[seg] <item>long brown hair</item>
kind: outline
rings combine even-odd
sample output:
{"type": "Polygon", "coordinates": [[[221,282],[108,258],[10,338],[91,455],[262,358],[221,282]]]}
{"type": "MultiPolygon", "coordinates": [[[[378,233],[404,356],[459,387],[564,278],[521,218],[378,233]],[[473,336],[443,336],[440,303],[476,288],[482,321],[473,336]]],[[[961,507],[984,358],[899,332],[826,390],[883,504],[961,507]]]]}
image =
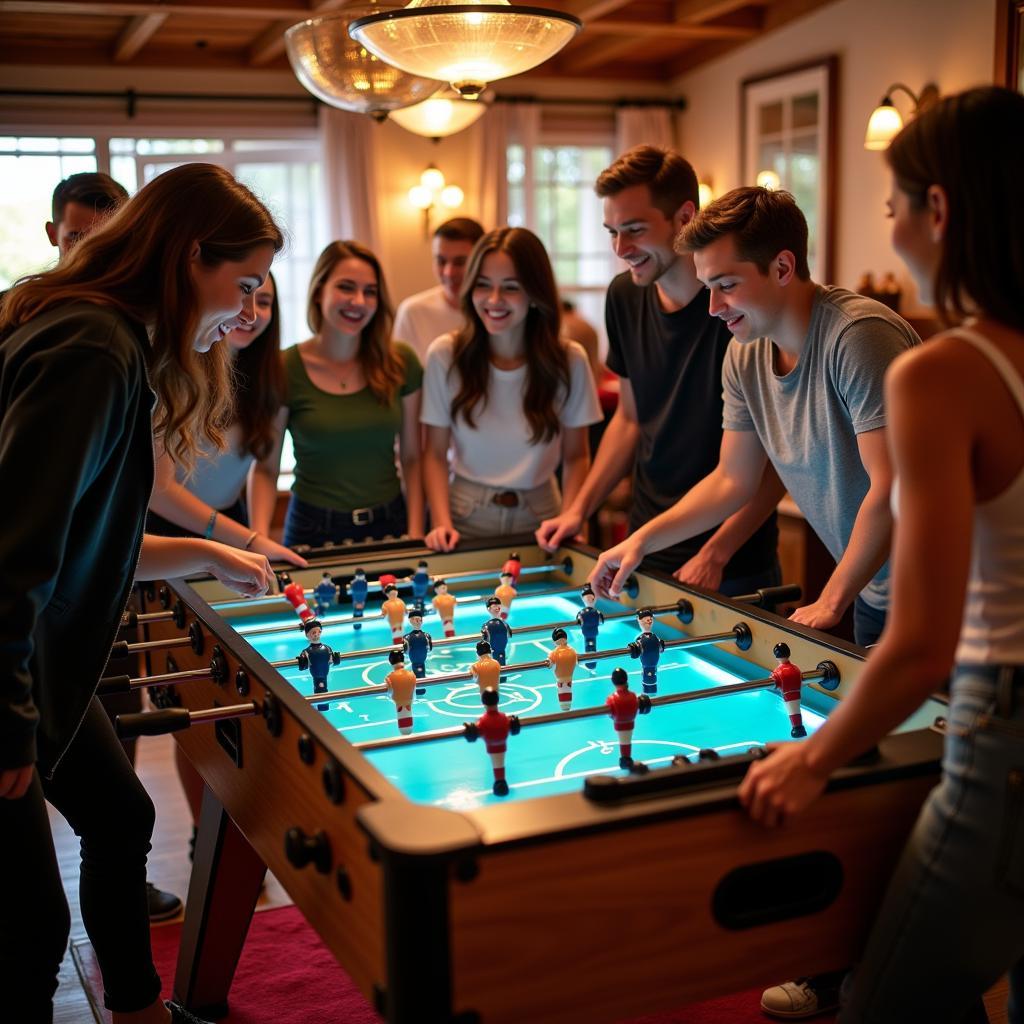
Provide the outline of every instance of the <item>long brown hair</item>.
{"type": "Polygon", "coordinates": [[[238,352],[234,360],[234,385],[235,421],[241,429],[241,450],[250,452],[257,460],[264,459],[273,446],[275,439],[273,422],[283,402],[286,388],[280,354],[280,313],[276,281],[271,273],[268,277],[273,286],[270,322],[260,336],[248,346],[238,352]]]}
{"type": "Polygon", "coordinates": [[[914,209],[924,208],[929,186],[941,185],[948,199],[948,218],[933,286],[936,311],[947,326],[975,312],[973,305],[998,322],[1024,331],[1024,303],[1020,300],[1024,274],[1024,188],[1021,183],[1021,169],[1024,165],[1024,96],[1007,89],[991,86],[975,88],[941,100],[911,120],[892,142],[885,156],[899,189],[907,194],[914,209]]]}
{"type": "Polygon", "coordinates": [[[362,330],[357,356],[369,389],[379,404],[387,406],[391,404],[405,378],[405,368],[403,360],[392,340],[393,310],[382,267],[376,255],[361,243],[350,240],[339,240],[329,244],[319,256],[313,270],[307,296],[307,323],[314,334],[319,335],[323,325],[323,317],[320,305],[322,288],[339,262],[349,258],[357,259],[369,265],[375,273],[378,291],[378,305],[375,314],[362,330]]]}
{"type": "Polygon", "coordinates": [[[568,396],[570,385],[569,361],[567,347],[560,337],[561,309],[556,283],[548,255],[540,239],[526,228],[505,227],[490,231],[478,241],[470,256],[463,284],[462,301],[465,323],[456,336],[450,373],[458,373],[458,389],[452,404],[452,418],[461,414],[469,427],[475,427],[475,413],[486,405],[491,356],[489,335],[472,302],[472,294],[486,255],[500,251],[509,255],[530,304],[524,327],[526,351],[527,383],[524,398],[524,413],[531,429],[530,444],[549,441],[558,434],[561,425],[555,401],[568,396]]]}
{"type": "Polygon", "coordinates": [[[10,291],[0,313],[0,338],[46,310],[77,301],[111,307],[151,329],[148,374],[158,399],[153,432],[163,435],[165,448],[175,461],[191,470],[198,451],[196,438],[204,435],[221,450],[224,446],[224,428],[230,417],[229,357],[224,345],[215,345],[208,354],[197,353],[193,347],[200,316],[189,256],[198,242],[201,262],[208,267],[244,260],[257,246],[270,245],[279,253],[285,238],[264,205],[225,170],[216,165],[192,163],[179,166],[156,177],[81,241],[55,269],[21,279],[10,291]]]}

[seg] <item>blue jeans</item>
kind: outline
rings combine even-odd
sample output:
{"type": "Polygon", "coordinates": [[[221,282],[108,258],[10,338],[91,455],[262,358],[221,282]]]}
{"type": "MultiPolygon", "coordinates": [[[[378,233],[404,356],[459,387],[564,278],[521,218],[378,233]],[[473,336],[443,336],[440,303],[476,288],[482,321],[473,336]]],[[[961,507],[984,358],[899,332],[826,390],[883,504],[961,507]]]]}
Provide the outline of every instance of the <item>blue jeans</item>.
{"type": "Polygon", "coordinates": [[[854,608],[854,637],[857,645],[866,647],[877,643],[884,628],[886,621],[887,611],[883,609],[877,609],[870,605],[859,596],[855,599],[854,608]]]}
{"type": "Polygon", "coordinates": [[[941,781],[926,800],[890,885],[839,1019],[842,1024],[890,1024],[961,1022],[969,1018],[984,992],[1007,971],[1010,975],[1010,1024],[1024,1023],[1024,668],[1018,666],[1016,687],[999,686],[999,667],[958,666],[953,677],[941,781]]]}
{"type": "Polygon", "coordinates": [[[358,518],[373,517],[367,522],[353,523],[353,513],[320,507],[299,499],[293,494],[289,501],[284,530],[283,542],[286,546],[307,545],[314,548],[320,547],[329,542],[379,540],[389,536],[400,537],[407,532],[407,519],[404,497],[400,494],[392,502],[365,510],[357,510],[358,518]]]}

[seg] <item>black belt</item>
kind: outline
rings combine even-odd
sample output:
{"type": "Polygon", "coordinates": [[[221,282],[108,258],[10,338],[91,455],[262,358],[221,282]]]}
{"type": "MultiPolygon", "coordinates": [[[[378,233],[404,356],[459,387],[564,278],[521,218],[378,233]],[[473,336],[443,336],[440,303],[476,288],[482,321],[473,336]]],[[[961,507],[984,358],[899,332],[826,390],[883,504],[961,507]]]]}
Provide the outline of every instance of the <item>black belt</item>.
{"type": "Polygon", "coordinates": [[[519,493],[509,490],[496,493],[492,496],[491,502],[495,504],[504,507],[510,508],[517,507],[520,503],[519,493]]]}

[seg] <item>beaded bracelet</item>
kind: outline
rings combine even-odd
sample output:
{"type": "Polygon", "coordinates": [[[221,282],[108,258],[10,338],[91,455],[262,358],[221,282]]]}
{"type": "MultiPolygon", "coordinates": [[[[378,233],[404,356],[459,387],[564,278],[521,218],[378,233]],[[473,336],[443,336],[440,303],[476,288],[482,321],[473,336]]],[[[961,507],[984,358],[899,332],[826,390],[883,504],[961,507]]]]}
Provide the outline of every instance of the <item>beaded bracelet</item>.
{"type": "Polygon", "coordinates": [[[204,534],[204,539],[209,540],[211,539],[213,532],[215,523],[219,513],[215,508],[211,513],[206,526],[204,534]]]}

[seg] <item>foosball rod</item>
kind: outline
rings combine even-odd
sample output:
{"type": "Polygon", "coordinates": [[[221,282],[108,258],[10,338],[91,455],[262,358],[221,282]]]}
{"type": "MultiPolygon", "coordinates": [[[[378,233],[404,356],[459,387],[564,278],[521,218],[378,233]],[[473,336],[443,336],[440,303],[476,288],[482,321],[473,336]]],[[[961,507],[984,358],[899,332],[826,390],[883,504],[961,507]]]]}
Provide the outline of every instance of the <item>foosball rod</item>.
{"type": "MultiPolygon", "coordinates": [[[[383,613],[375,612],[368,615],[359,616],[317,617],[323,627],[378,621],[386,617],[383,613]]],[[[270,635],[268,634],[289,632],[289,628],[279,625],[248,628],[237,628],[237,633],[246,637],[270,635]]],[[[566,587],[544,589],[521,595],[520,599],[552,596],[564,594],[566,587]]],[[[474,595],[456,598],[456,604],[472,604],[492,595],[474,595]]],[[[424,608],[427,615],[436,614],[432,609],[424,608]]],[[[298,629],[302,629],[301,621],[296,624],[298,629]]],[[[367,654],[374,652],[368,650],[360,653],[367,654]]],[[[391,648],[383,648],[385,652],[391,648]]]]}
{"type": "Polygon", "coordinates": [[[230,719],[254,716],[260,714],[260,707],[254,701],[243,704],[225,706],[195,711],[184,708],[167,708],[154,711],[123,714],[115,716],[115,730],[120,738],[125,739],[140,736],[156,736],[187,729],[193,725],[230,719]]]}
{"type": "MultiPolygon", "coordinates": [[[[734,640],[743,651],[749,647],[750,631],[748,626],[742,622],[737,624],[729,631],[697,637],[666,641],[664,649],[687,648],[696,648],[734,640]]],[[[330,691],[303,696],[308,703],[316,703],[387,692],[386,685],[378,684],[338,691],[330,691]]],[[[474,679],[473,673],[467,671],[423,677],[417,680],[417,686],[427,686],[474,679]]],[[[630,648],[624,647],[609,650],[583,653],[578,660],[584,663],[615,657],[631,657],[630,648]]],[[[500,675],[551,667],[548,659],[529,662],[500,666],[500,675]]],[[[291,661],[284,664],[295,664],[291,661]]]]}
{"type": "MultiPolygon", "coordinates": [[[[649,698],[651,708],[773,688],[778,684],[770,676],[754,680],[746,681],[681,693],[649,698]]],[[[465,735],[464,727],[450,727],[442,729],[430,730],[422,733],[354,743],[355,747],[363,751],[383,749],[427,742],[465,735]]],[[[582,708],[519,718],[521,728],[568,720],[609,715],[608,707],[602,706],[582,708]]],[[[838,679],[838,669],[830,660],[819,664],[815,670],[802,672],[802,680],[807,683],[819,682],[827,678],[838,679]]]]}
{"type": "MultiPolygon", "coordinates": [[[[447,584],[453,581],[466,582],[493,579],[500,575],[500,570],[469,570],[446,574],[442,573],[430,574],[431,586],[439,580],[444,580],[447,584]]],[[[519,572],[519,576],[531,575],[559,569],[569,574],[572,569],[572,560],[567,557],[560,562],[553,562],[540,565],[522,566],[519,572]]],[[[397,583],[407,585],[412,583],[412,577],[401,577],[396,580],[397,583]]],[[[380,588],[379,580],[368,581],[368,585],[371,590],[380,588]]]]}

